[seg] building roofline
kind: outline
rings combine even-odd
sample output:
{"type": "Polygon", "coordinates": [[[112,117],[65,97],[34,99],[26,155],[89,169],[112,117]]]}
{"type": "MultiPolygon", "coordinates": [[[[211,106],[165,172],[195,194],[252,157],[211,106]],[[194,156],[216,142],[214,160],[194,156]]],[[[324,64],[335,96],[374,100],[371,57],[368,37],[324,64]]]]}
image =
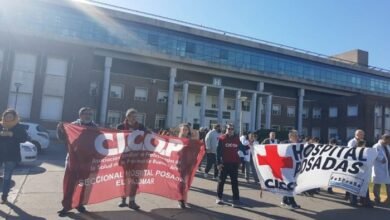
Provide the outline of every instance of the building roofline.
{"type": "MultiPolygon", "coordinates": [[[[113,17],[139,23],[143,23],[148,25],[193,35],[234,44],[267,51],[303,59],[321,63],[340,67],[384,77],[390,77],[390,70],[372,66],[361,66],[354,62],[335,57],[293,47],[239,34],[205,26],[157,15],[132,9],[104,3],[94,0],[84,0],[84,2],[71,2],[74,4],[81,4],[86,7],[97,7],[105,11],[104,12],[113,17]]],[[[40,0],[45,2],[57,4],[64,6],[72,7],[72,4],[62,1],[40,0]]]]}

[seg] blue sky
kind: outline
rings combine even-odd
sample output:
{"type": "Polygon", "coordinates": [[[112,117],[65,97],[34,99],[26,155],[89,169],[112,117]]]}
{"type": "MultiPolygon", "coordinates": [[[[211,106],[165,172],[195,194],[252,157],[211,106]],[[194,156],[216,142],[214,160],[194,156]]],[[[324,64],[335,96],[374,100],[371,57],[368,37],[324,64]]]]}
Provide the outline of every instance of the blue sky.
{"type": "Polygon", "coordinates": [[[383,0],[370,1],[366,0],[250,0],[98,0],[98,1],[151,13],[236,33],[246,35],[264,40],[328,55],[332,55],[358,48],[369,52],[369,65],[390,69],[390,1],[383,0]]]}

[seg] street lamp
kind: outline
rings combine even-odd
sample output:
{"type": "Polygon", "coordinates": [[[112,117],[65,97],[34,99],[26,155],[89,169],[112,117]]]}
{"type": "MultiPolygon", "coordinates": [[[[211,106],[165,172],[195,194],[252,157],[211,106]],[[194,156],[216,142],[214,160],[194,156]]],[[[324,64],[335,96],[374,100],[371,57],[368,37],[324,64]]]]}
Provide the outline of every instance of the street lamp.
{"type": "Polygon", "coordinates": [[[22,83],[16,82],[15,81],[14,85],[16,88],[16,92],[15,99],[14,108],[16,111],[17,101],[18,97],[19,89],[22,85],[22,83]]]}
{"type": "Polygon", "coordinates": [[[240,110],[240,136],[243,135],[243,127],[242,123],[243,113],[242,109],[243,103],[244,102],[248,99],[246,98],[248,97],[242,96],[240,98],[241,109],[240,110]]]}

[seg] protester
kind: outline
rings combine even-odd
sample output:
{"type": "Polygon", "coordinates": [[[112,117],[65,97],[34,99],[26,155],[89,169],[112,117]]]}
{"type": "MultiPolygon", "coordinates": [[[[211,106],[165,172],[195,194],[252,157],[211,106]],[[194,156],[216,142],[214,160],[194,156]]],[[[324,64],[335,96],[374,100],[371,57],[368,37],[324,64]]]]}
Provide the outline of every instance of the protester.
{"type": "Polygon", "coordinates": [[[246,132],[244,132],[240,137],[240,142],[239,149],[245,149],[243,150],[238,152],[240,158],[241,164],[241,171],[244,175],[245,173],[245,168],[246,170],[244,155],[245,157],[244,152],[246,152],[246,149],[249,149],[248,133],[246,132]]]}
{"type": "MultiPolygon", "coordinates": [[[[357,147],[357,145],[359,141],[364,141],[364,138],[365,134],[363,130],[359,129],[355,131],[355,136],[348,142],[347,147],[357,147]]],[[[345,195],[346,200],[350,200],[349,201],[352,206],[357,206],[357,196],[352,194],[347,191],[345,195]]]]}
{"type": "Polygon", "coordinates": [[[269,138],[264,139],[261,143],[262,144],[278,144],[279,142],[278,138],[277,140],[276,137],[276,133],[274,132],[270,132],[269,134],[269,138]]]}
{"type": "MultiPolygon", "coordinates": [[[[126,111],[125,117],[126,117],[124,121],[121,124],[117,125],[117,129],[120,130],[132,131],[139,130],[145,131],[145,129],[144,125],[138,122],[136,118],[137,110],[133,108],[131,108],[126,111]]],[[[138,184],[131,184],[131,186],[129,198],[129,204],[126,203],[126,197],[122,197],[122,198],[121,202],[117,205],[120,207],[125,207],[127,206],[131,209],[136,210],[140,209],[140,206],[136,204],[135,200],[138,187],[138,184]]]]}
{"type": "MultiPolygon", "coordinates": [[[[365,197],[361,196],[360,199],[360,203],[361,203],[363,207],[369,208],[373,208],[373,205],[370,199],[369,193],[369,189],[368,187],[367,192],[365,197]]],[[[357,147],[366,147],[366,142],[363,140],[359,140],[357,143],[357,147]]],[[[355,196],[354,194],[353,196],[355,196]]]]}
{"type": "MultiPolygon", "coordinates": [[[[196,131],[192,131],[190,126],[189,123],[183,123],[179,125],[179,130],[178,137],[181,138],[195,139],[198,138],[199,140],[199,133],[196,131]],[[197,133],[197,135],[195,134],[193,133],[197,133]]],[[[179,202],[178,206],[183,209],[188,208],[189,206],[185,200],[180,200],[177,202],[179,202]]]]}
{"type": "Polygon", "coordinates": [[[4,174],[2,188],[1,204],[8,202],[8,194],[10,190],[11,185],[11,181],[14,169],[17,163],[21,161],[20,144],[26,141],[28,136],[25,129],[19,123],[19,117],[16,111],[12,109],[6,109],[2,114],[2,121],[0,121],[0,165],[4,163],[4,174]]]}
{"type": "MultiPolygon", "coordinates": [[[[68,212],[72,209],[72,201],[73,193],[77,184],[77,177],[78,167],[77,161],[69,158],[69,152],[66,157],[65,164],[65,173],[63,181],[63,194],[64,192],[62,203],[63,209],[57,212],[61,218],[62,217],[66,216],[68,212]]],[[[79,111],[79,118],[75,121],[71,123],[75,125],[91,127],[97,127],[97,125],[93,122],[92,117],[92,109],[88,107],[82,107],[79,111]]],[[[57,137],[66,144],[66,135],[63,124],[64,123],[60,122],[57,127],[57,137]]],[[[87,211],[84,205],[80,204],[76,208],[81,214],[87,211]]]]}
{"type": "Polygon", "coordinates": [[[373,171],[373,180],[374,186],[373,191],[375,199],[374,200],[376,204],[381,204],[380,191],[381,184],[385,184],[386,188],[387,200],[383,203],[390,204],[390,134],[384,134],[378,142],[378,143],[373,146],[378,152],[378,156],[374,162],[373,171]]]}
{"type": "Polygon", "coordinates": [[[218,178],[218,171],[216,157],[217,150],[219,137],[220,136],[221,128],[219,124],[215,124],[213,130],[209,131],[206,135],[205,139],[206,151],[207,159],[205,171],[204,176],[206,178],[208,177],[208,173],[213,165],[214,167],[214,178],[218,178]]]}
{"type": "Polygon", "coordinates": [[[226,133],[219,138],[219,142],[217,150],[217,156],[218,168],[220,172],[217,190],[217,195],[216,204],[222,204],[224,203],[222,199],[223,195],[224,185],[228,174],[230,177],[233,194],[233,207],[238,207],[241,205],[240,201],[238,183],[238,171],[240,160],[238,155],[238,151],[240,142],[239,137],[235,135],[234,131],[234,127],[231,123],[227,125],[226,133]]]}
{"type": "MultiPolygon", "coordinates": [[[[283,206],[287,206],[294,209],[298,209],[302,207],[301,206],[297,204],[294,197],[292,195],[291,197],[287,196],[283,196],[283,199],[281,203],[283,206]]],[[[288,135],[289,139],[290,140],[285,141],[285,143],[298,143],[298,131],[294,130],[291,130],[288,135]]]]}
{"type": "Polygon", "coordinates": [[[257,138],[255,134],[256,133],[249,133],[248,138],[248,145],[244,148],[239,150],[243,151],[245,164],[245,178],[248,183],[250,180],[250,178],[252,175],[256,183],[259,183],[259,179],[256,171],[252,155],[253,149],[255,145],[259,144],[256,139],[257,138]]]}

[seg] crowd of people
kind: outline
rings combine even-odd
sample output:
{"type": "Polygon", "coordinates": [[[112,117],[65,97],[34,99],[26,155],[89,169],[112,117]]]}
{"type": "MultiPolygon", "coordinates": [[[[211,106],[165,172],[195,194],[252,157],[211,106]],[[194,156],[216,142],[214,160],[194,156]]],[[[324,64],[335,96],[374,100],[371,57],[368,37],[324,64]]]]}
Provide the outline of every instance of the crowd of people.
{"type": "MultiPolygon", "coordinates": [[[[277,140],[275,132],[270,132],[269,137],[259,141],[256,131],[238,135],[233,124],[222,125],[218,124],[213,125],[212,129],[202,128],[198,130],[192,128],[190,123],[184,123],[167,130],[151,131],[136,120],[137,109],[129,108],[125,115],[125,120],[116,127],[119,130],[124,130],[128,131],[141,130],[148,132],[155,132],[161,135],[177,136],[181,138],[198,139],[204,142],[206,153],[204,171],[199,166],[199,170],[206,179],[212,178],[218,180],[216,188],[217,193],[216,204],[225,204],[223,199],[224,185],[229,175],[233,194],[233,207],[241,207],[238,176],[240,169],[249,184],[252,178],[255,184],[260,187],[259,180],[252,157],[253,147],[257,144],[302,143],[319,143],[318,137],[304,138],[299,136],[297,130],[291,130],[288,135],[288,139],[284,141],[277,140]],[[213,167],[212,177],[208,176],[213,167]]],[[[3,112],[0,124],[0,164],[4,164],[4,176],[1,202],[6,203],[7,199],[13,170],[20,159],[20,151],[19,144],[27,140],[27,132],[20,126],[17,111],[10,109],[3,112]]],[[[365,207],[372,207],[376,204],[385,203],[390,205],[390,134],[384,134],[374,146],[378,153],[372,171],[373,182],[374,204],[369,197],[369,192],[358,201],[358,196],[347,192],[345,196],[352,206],[357,206],[359,202],[365,207]],[[387,200],[382,203],[380,190],[381,184],[385,184],[387,191],[387,200]]],[[[91,127],[99,127],[92,119],[92,109],[84,107],[79,110],[79,118],[71,124],[91,127]]],[[[129,203],[124,196],[117,205],[120,207],[128,207],[134,210],[141,209],[136,202],[137,185],[133,185],[129,197],[129,203]]],[[[347,147],[365,147],[364,130],[357,130],[354,137],[348,143],[347,147]]],[[[64,194],[62,202],[63,209],[58,212],[60,216],[65,216],[72,209],[72,193],[64,194]]],[[[280,205],[293,209],[300,208],[293,197],[284,196],[280,205]]],[[[77,171],[72,166],[67,155],[65,165],[65,175],[76,175],[77,171]]],[[[63,187],[65,192],[71,192],[70,188],[74,188],[75,182],[68,182],[77,178],[64,178],[63,187]]],[[[59,139],[64,141],[66,137],[63,124],[59,123],[57,127],[57,135],[59,139]]],[[[320,192],[317,188],[303,193],[304,195],[311,196],[320,192]]],[[[189,207],[186,201],[180,200],[177,205],[183,209],[189,207]]],[[[87,210],[81,203],[76,209],[82,213],[87,210]]],[[[328,144],[337,145],[336,139],[331,139],[328,144]]],[[[328,188],[328,193],[333,193],[332,188],[328,188]]]]}

